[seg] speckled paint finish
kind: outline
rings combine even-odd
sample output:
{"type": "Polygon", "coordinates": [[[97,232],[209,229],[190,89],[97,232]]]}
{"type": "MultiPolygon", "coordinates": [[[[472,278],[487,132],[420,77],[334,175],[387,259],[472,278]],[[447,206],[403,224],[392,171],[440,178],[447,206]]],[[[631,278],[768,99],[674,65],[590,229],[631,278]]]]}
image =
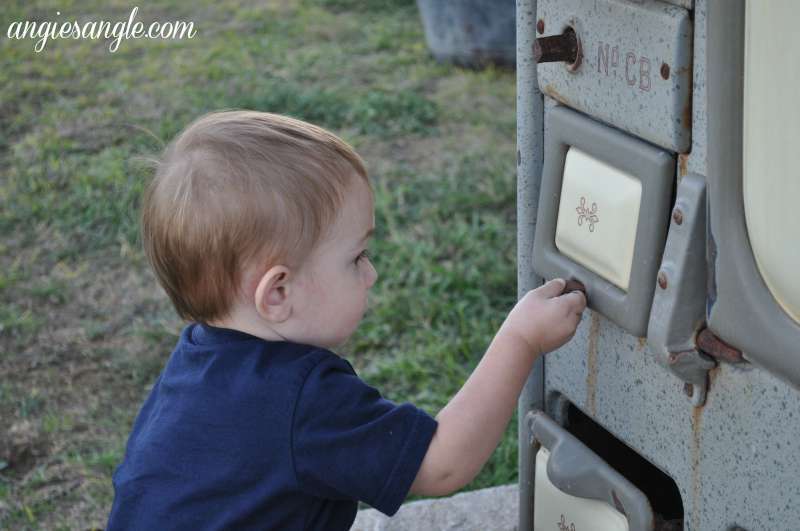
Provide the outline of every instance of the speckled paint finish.
{"type": "MultiPolygon", "coordinates": [[[[734,365],[723,363],[711,371],[707,399],[703,407],[693,407],[683,388],[684,382],[669,371],[644,339],[632,336],[598,313],[587,310],[572,342],[546,357],[544,369],[540,365],[532,372],[520,402],[520,420],[526,412],[546,401],[545,410],[557,418],[558,396],[563,396],[675,480],[682,497],[686,531],[722,531],[737,527],[748,530],[800,530],[800,392],[766,371],[751,364],[734,365]]],[[[519,162],[519,231],[519,271],[520,293],[539,283],[530,266],[530,245],[535,219],[538,182],[535,176],[542,163],[535,149],[524,149],[540,142],[541,123],[537,124],[530,109],[532,99],[538,97],[534,67],[518,61],[518,113],[526,116],[518,122],[519,162]]],[[[722,0],[695,0],[694,5],[694,41],[692,127],[691,154],[679,157],[676,167],[677,181],[688,173],[707,175],[706,64],[706,17],[708,3],[722,0]]],[[[536,30],[529,13],[533,0],[518,0],[518,13],[525,17],[523,25],[518,24],[518,54],[528,53],[536,30]]],[[[520,468],[520,531],[531,530],[532,491],[521,489],[533,481],[532,471],[520,468]]],[[[520,467],[532,457],[527,428],[520,423],[520,467]]],[[[544,98],[545,114],[557,104],[552,98],[544,98]]]]}
{"type": "MultiPolygon", "coordinates": [[[[517,178],[517,224],[518,230],[517,249],[518,271],[517,277],[519,297],[540,284],[542,280],[532,270],[532,250],[539,196],[539,182],[543,159],[543,98],[538,89],[536,65],[532,57],[532,49],[536,28],[536,0],[517,0],[516,8],[517,24],[517,178]]],[[[544,359],[540,358],[535,364],[518,400],[519,488],[519,518],[520,530],[532,530],[532,520],[534,468],[528,446],[530,431],[524,419],[527,412],[533,409],[544,409],[543,394],[543,375],[544,359]]]]}
{"type": "Polygon", "coordinates": [[[747,172],[743,171],[744,162],[758,160],[752,144],[743,141],[745,126],[747,138],[757,133],[760,140],[767,139],[775,153],[796,151],[798,139],[791,131],[765,125],[763,129],[752,129],[745,108],[745,86],[756,80],[780,91],[760,93],[757,98],[772,101],[778,114],[769,122],[798,125],[793,113],[797,112],[796,95],[799,84],[790,78],[781,78],[788,70],[797,76],[797,48],[788,42],[769,60],[756,54],[745,63],[743,49],[755,51],[756,41],[763,42],[776,27],[771,23],[772,16],[786,19],[787,14],[776,10],[781,5],[797,19],[797,3],[788,1],[766,5],[750,0],[753,5],[745,10],[744,1],[726,2],[717,0],[708,2],[707,45],[707,99],[709,132],[715,136],[708,146],[707,165],[709,240],[711,244],[709,295],[707,305],[708,328],[720,339],[739,348],[748,360],[780,376],[800,390],[800,325],[777,300],[769,279],[761,271],[763,258],[756,260],[754,251],[766,245],[777,253],[774,259],[791,269],[789,287],[797,283],[797,268],[792,251],[797,249],[797,234],[800,230],[795,206],[797,193],[792,190],[798,178],[798,168],[787,163],[785,170],[779,160],[761,162],[762,167],[754,171],[747,162],[747,172]],[[771,219],[777,230],[757,233],[752,230],[758,224],[756,218],[746,216],[745,204],[752,204],[753,193],[746,193],[746,180],[763,178],[764,183],[779,173],[786,177],[786,186],[773,183],[759,201],[766,210],[780,211],[787,217],[771,219]],[[764,18],[764,34],[747,32],[746,13],[755,13],[764,18]],[[750,63],[771,69],[762,73],[755,69],[745,76],[750,63]],[[790,201],[792,207],[782,207],[776,196],[790,201]],[[783,62],[783,56],[792,57],[796,63],[783,62]]]}
{"type": "Polygon", "coordinates": [[[748,530],[796,529],[800,518],[800,407],[800,395],[767,372],[749,365],[739,366],[723,364],[711,372],[711,383],[705,407],[695,409],[683,391],[683,382],[660,365],[642,339],[631,336],[597,313],[587,311],[573,341],[546,358],[545,387],[549,405],[561,394],[607,429],[674,479],[681,493],[687,530],[725,530],[736,524],[748,530]]]}
{"type": "Polygon", "coordinates": [[[540,64],[538,68],[539,87],[546,95],[648,141],[676,152],[686,152],[690,146],[691,130],[691,93],[692,27],[688,10],[653,0],[634,2],[623,0],[539,0],[537,16],[544,24],[546,35],[560,34],[567,27],[573,27],[579,40],[579,64],[572,68],[560,62],[540,64]]]}
{"type": "MultiPolygon", "coordinates": [[[[694,4],[694,0],[662,0],[667,3],[688,9],[692,9],[692,8],[694,4]]],[[[635,1],[637,0],[632,0],[635,1]]]]}
{"type": "Polygon", "coordinates": [[[706,105],[706,0],[698,0],[694,8],[693,41],[692,106],[692,143],[690,155],[679,155],[677,171],[678,180],[690,172],[702,175],[707,175],[707,144],[708,140],[706,105]]]}

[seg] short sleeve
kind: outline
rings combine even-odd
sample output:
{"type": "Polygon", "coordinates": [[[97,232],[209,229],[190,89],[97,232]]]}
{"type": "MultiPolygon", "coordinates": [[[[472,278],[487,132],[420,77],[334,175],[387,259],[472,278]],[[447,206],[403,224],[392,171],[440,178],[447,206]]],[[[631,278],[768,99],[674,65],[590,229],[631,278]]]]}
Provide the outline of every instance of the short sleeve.
{"type": "Polygon", "coordinates": [[[307,376],[297,400],[293,424],[292,442],[295,471],[300,489],[313,496],[332,499],[358,499],[390,516],[397,511],[407,495],[437,427],[436,419],[409,403],[398,405],[382,397],[378,391],[361,380],[347,361],[332,353],[327,353],[307,376]]]}

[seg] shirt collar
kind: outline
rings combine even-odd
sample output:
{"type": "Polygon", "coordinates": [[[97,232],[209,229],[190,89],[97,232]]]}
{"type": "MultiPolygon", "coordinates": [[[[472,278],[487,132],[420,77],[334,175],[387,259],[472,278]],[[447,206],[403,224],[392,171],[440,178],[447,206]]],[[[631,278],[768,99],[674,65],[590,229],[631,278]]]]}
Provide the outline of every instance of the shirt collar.
{"type": "Polygon", "coordinates": [[[194,323],[190,331],[190,337],[192,342],[199,345],[207,345],[227,343],[242,341],[248,341],[259,340],[261,339],[248,333],[233,329],[212,326],[204,323],[194,323]]]}

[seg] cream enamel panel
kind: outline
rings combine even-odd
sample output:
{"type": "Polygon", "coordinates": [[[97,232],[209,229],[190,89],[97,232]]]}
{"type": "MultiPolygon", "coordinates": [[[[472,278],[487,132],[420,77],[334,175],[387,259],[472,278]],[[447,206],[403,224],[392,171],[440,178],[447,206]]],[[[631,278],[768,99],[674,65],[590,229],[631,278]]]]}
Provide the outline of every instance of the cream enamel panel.
{"type": "Polygon", "coordinates": [[[549,451],[543,447],[537,452],[536,461],[534,507],[534,531],[551,531],[555,530],[574,531],[628,531],[629,527],[627,520],[622,514],[608,504],[595,500],[576,497],[562,492],[551,483],[546,473],[549,451]]]}
{"type": "Polygon", "coordinates": [[[566,156],[556,230],[555,244],[561,253],[627,291],[629,284],[642,191],[642,186],[639,180],[571,146],[566,156]]]}
{"type": "Polygon", "coordinates": [[[749,238],[761,275],[776,301],[795,321],[800,322],[800,282],[797,277],[800,272],[800,215],[797,210],[800,199],[800,105],[796,102],[800,83],[800,6],[795,0],[771,0],[767,2],[748,0],[746,15],[743,162],[743,185],[745,214],[749,238]]]}

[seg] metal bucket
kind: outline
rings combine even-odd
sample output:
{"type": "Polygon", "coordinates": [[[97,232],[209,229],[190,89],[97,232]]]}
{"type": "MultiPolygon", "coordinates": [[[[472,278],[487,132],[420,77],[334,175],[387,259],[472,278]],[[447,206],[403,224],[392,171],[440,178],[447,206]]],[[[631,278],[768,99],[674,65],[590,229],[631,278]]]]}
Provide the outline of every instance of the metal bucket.
{"type": "Polygon", "coordinates": [[[451,62],[464,66],[480,67],[490,63],[513,67],[515,65],[516,47],[515,0],[417,0],[418,5],[424,27],[427,45],[432,54],[438,61],[451,62]]]}

